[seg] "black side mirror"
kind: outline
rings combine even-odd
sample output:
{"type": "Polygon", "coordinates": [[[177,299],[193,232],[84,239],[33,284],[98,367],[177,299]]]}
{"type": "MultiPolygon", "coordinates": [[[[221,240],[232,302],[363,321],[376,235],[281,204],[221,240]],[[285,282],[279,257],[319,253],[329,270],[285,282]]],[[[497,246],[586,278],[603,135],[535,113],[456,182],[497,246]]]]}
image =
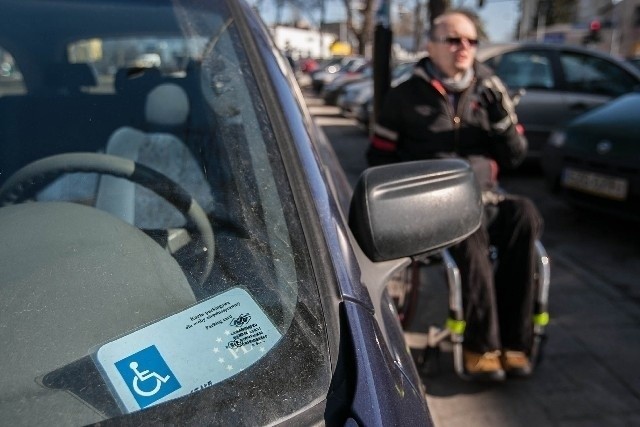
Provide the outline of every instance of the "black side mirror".
{"type": "Polygon", "coordinates": [[[456,159],[444,159],[407,162],[370,168],[364,171],[356,185],[352,199],[349,216],[350,228],[363,251],[372,261],[384,261],[434,252],[461,241],[480,227],[482,212],[481,190],[467,161],[456,159]]]}

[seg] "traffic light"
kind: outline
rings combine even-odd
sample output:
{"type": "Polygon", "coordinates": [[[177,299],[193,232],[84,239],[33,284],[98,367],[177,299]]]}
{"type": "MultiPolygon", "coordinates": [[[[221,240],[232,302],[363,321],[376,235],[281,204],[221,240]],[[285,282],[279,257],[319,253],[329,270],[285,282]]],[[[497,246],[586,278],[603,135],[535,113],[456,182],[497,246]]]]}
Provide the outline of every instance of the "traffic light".
{"type": "Polygon", "coordinates": [[[599,20],[592,20],[589,25],[589,32],[587,36],[586,37],[585,44],[588,43],[597,43],[601,41],[601,36],[600,32],[601,28],[601,24],[599,20]]]}

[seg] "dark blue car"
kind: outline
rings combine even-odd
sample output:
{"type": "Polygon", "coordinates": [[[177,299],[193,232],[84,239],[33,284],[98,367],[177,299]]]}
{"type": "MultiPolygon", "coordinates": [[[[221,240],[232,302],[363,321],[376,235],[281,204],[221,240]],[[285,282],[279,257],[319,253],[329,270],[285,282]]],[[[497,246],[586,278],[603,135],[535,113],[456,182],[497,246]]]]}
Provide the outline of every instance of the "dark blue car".
{"type": "Polygon", "coordinates": [[[640,215],[640,149],[638,143],[640,139],[640,127],[638,123],[640,108],[640,90],[619,97],[574,119],[565,126],[552,134],[543,152],[542,168],[549,187],[557,192],[572,205],[581,210],[597,211],[616,217],[640,221],[640,215]]]}
{"type": "Polygon", "coordinates": [[[251,8],[239,1],[0,0],[0,54],[13,71],[0,77],[0,333],[0,420],[7,425],[303,425],[422,426],[431,424],[423,389],[405,344],[396,311],[386,289],[390,276],[409,265],[412,256],[434,252],[472,233],[480,223],[481,199],[468,164],[458,160],[426,161],[369,169],[352,190],[329,144],[309,115],[291,70],[251,8]]]}

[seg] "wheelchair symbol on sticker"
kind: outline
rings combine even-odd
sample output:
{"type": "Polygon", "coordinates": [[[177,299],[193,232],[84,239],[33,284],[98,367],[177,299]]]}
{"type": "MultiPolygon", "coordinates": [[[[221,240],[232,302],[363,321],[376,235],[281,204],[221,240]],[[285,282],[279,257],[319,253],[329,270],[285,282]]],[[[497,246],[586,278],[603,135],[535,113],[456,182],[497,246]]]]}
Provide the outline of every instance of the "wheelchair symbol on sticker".
{"type": "Polygon", "coordinates": [[[115,363],[116,367],[141,409],[146,407],[152,404],[171,393],[181,388],[181,385],[155,346],[153,345],[115,363]]]}

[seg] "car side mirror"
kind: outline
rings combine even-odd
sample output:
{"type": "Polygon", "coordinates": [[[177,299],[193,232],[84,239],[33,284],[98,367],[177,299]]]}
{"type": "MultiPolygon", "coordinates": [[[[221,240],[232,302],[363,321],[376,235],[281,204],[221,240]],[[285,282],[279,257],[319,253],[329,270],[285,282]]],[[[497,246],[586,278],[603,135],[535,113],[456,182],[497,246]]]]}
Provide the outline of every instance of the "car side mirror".
{"type": "Polygon", "coordinates": [[[481,191],[470,166],[466,161],[458,159],[442,159],[407,162],[369,168],[363,172],[357,183],[352,197],[349,215],[349,225],[362,250],[369,259],[378,262],[431,253],[461,241],[479,228],[481,222],[482,210],[481,191]]]}

